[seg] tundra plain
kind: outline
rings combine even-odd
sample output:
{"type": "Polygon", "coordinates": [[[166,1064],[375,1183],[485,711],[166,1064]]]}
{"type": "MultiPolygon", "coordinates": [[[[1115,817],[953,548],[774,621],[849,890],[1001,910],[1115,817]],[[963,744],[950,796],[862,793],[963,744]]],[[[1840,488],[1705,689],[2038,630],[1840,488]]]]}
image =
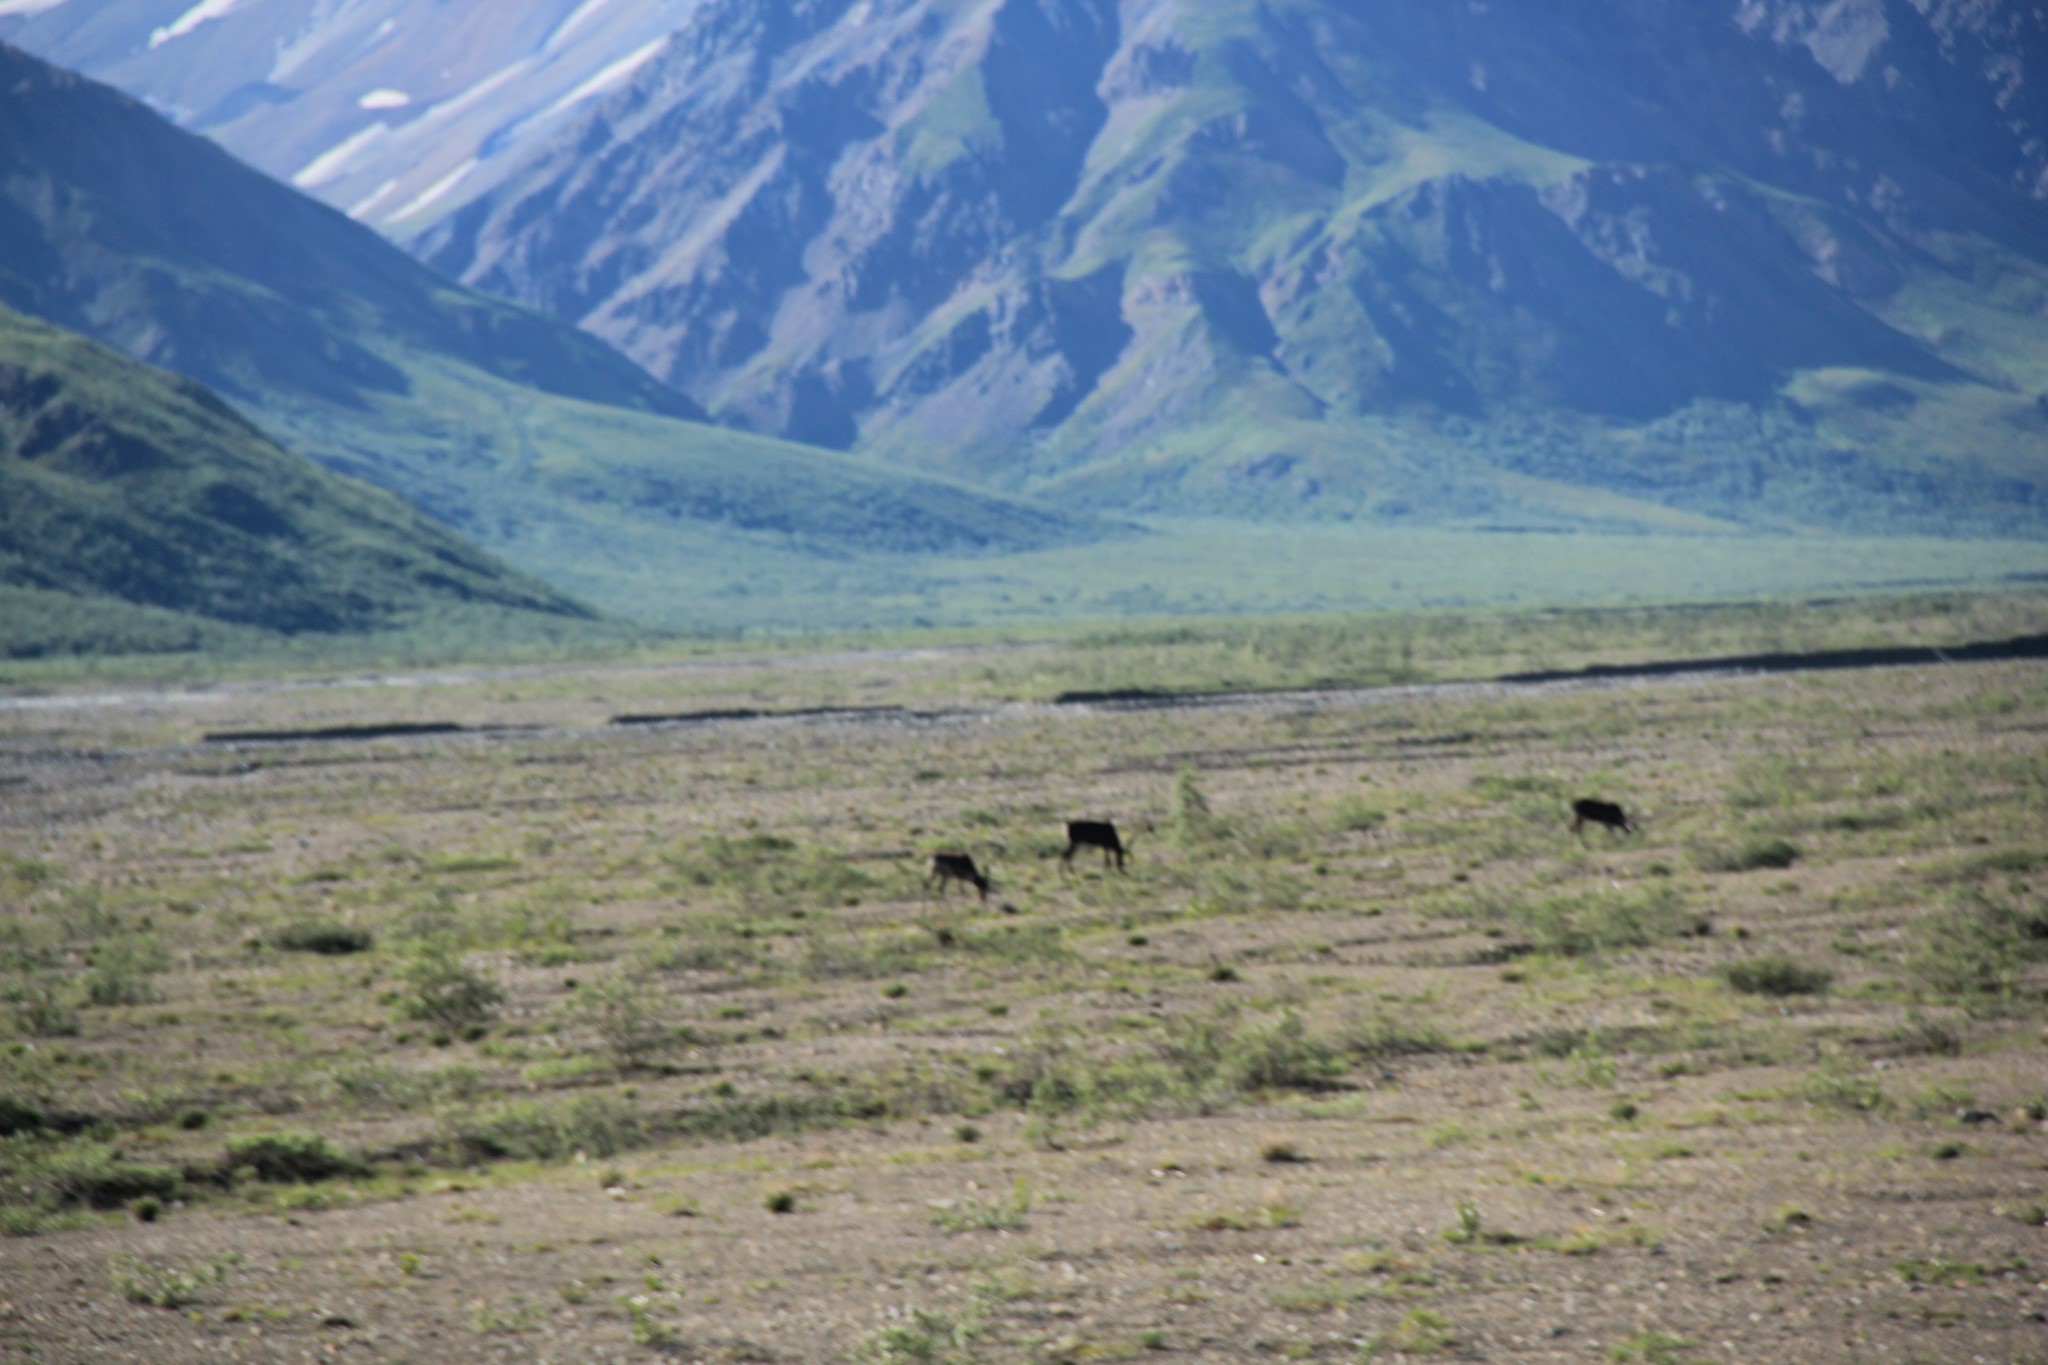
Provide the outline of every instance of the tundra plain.
{"type": "Polygon", "coordinates": [[[0,1359],[47,1361],[1446,1361],[2048,1361],[2048,674],[2038,661],[1495,683],[1504,672],[1808,645],[1954,645],[2048,629],[2048,598],[1992,594],[1894,603],[1135,630],[1047,643],[8,696],[0,701],[0,1359]],[[1131,853],[1121,875],[1086,848],[1060,869],[1069,818],[1114,819],[1131,853]],[[1317,689],[1058,704],[1060,692],[1312,683],[1317,689]],[[935,851],[966,852],[995,879],[988,902],[924,875],[935,851]],[[1573,799],[1618,800],[1639,830],[1570,829],[1573,799]],[[348,738],[207,739],[345,727],[348,738]]]}

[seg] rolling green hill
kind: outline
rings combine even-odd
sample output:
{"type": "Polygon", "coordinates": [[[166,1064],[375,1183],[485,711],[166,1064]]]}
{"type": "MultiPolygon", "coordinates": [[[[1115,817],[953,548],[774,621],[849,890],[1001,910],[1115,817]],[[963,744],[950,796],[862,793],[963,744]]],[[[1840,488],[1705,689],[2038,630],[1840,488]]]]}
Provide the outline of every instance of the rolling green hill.
{"type": "Polygon", "coordinates": [[[595,617],[590,608],[505,566],[386,493],[340,476],[277,446],[208,390],[49,325],[0,307],[0,653],[12,657],[72,651],[250,647],[280,636],[357,634],[432,627],[455,632],[563,628],[595,617]]]}

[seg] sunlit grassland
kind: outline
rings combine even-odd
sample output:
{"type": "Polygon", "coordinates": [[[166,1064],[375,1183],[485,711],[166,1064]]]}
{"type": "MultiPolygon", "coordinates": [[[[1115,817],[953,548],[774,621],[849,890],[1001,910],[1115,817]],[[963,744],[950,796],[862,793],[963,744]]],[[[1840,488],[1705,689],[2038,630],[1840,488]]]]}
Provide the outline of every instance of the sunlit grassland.
{"type": "Polygon", "coordinates": [[[1991,597],[1681,614],[1398,618],[1378,645],[1323,621],[1109,631],[1066,642],[450,678],[430,688],[227,689],[9,716],[0,748],[0,1030],[5,1225],[66,1257],[143,1254],[160,1223],[179,1236],[175,1275],[129,1271],[92,1292],[190,1295],[208,1323],[241,1304],[347,1303],[392,1324],[459,1302],[457,1332],[519,1342],[542,1330],[513,1300],[546,1301],[590,1344],[695,1332],[709,1294],[750,1337],[797,1359],[882,1351],[871,1283],[962,1329],[961,1359],[1031,1359],[1050,1303],[1098,1356],[1157,1332],[1250,1350],[1304,1323],[1389,1342],[1536,1340],[1589,1260],[1629,1303],[1575,1320],[1604,1354],[1654,1330],[1763,1351],[1750,1311],[1851,1277],[1872,1304],[1850,1326],[1894,1348],[2018,1346],[2004,1268],[2034,1234],[2048,963],[2039,832],[2048,813],[2048,677],[2032,662],[1621,683],[1306,694],[1149,711],[1039,705],[1111,656],[1163,680],[1363,676],[1412,646],[1407,667],[1760,649],[1771,636],[1837,645],[2023,633],[2039,601],[1991,597]],[[542,728],[345,744],[199,745],[227,708],[241,725],[381,718],[396,704],[542,728]],[[744,698],[772,712],[834,696],[915,711],[621,728],[607,714],[744,698]],[[1063,819],[1113,817],[1132,847],[1122,875],[1085,850],[1062,870],[1063,819]],[[967,850],[995,877],[989,902],[924,885],[926,854],[967,850]],[[1569,799],[1594,793],[1625,802],[1641,833],[1568,832],[1569,799]],[[1656,1300],[1648,1288],[1696,1265],[1745,1287],[1656,1300]],[[517,1252],[481,1282],[454,1268],[458,1237],[517,1252]],[[764,1280],[817,1306],[827,1327],[776,1318],[764,1280]],[[1940,1202],[1943,1222],[1905,1231],[1885,1219],[1905,1201],[1940,1202]],[[1886,1314],[1932,1292],[1949,1318],[1886,1314]]]}

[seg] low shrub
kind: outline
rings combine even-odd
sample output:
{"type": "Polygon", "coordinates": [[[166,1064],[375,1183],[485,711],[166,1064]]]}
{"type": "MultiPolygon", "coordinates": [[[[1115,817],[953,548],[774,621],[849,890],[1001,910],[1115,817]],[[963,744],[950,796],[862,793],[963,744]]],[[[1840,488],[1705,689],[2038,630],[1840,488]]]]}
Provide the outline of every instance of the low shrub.
{"type": "Polygon", "coordinates": [[[32,1189],[39,1184],[58,1206],[83,1205],[102,1210],[118,1209],[145,1195],[167,1200],[176,1196],[181,1182],[181,1174],[174,1169],[127,1160],[119,1151],[104,1144],[88,1142],[70,1145],[53,1151],[35,1165],[33,1182],[21,1182],[32,1189]]]}
{"type": "Polygon", "coordinates": [[[974,1314],[958,1317],[942,1312],[912,1308],[906,1316],[860,1341],[852,1357],[863,1365],[952,1365],[978,1358],[972,1350],[982,1331],[978,1320],[974,1314]]]}
{"type": "Polygon", "coordinates": [[[1887,1108],[1890,1102],[1880,1085],[1873,1079],[1835,1069],[1831,1069],[1810,1075],[1801,1085],[1800,1092],[1808,1102],[1817,1106],[1857,1113],[1877,1113],[1887,1108]]]}
{"type": "Polygon", "coordinates": [[[705,1108],[682,1110],[673,1120],[680,1132],[699,1138],[747,1141],[774,1135],[799,1133],[835,1125],[849,1117],[844,1105],[830,1096],[774,1094],[761,1096],[728,1096],[705,1108]]]}
{"type": "Polygon", "coordinates": [[[1344,798],[1338,802],[1331,820],[1331,827],[1334,831],[1360,833],[1373,831],[1383,826],[1387,818],[1385,809],[1356,796],[1344,798]]]}
{"type": "Polygon", "coordinates": [[[2032,969],[2048,961],[2048,905],[2027,905],[1982,890],[1968,889],[1960,892],[1948,906],[1924,921],[1923,945],[1909,965],[1921,981],[1940,995],[1957,999],[2011,999],[2020,993],[2032,969]]]}
{"type": "Polygon", "coordinates": [[[643,1143],[647,1136],[647,1121],[627,1101],[600,1094],[565,1103],[537,1101],[504,1104],[459,1115],[447,1121],[437,1147],[446,1162],[464,1165],[498,1159],[560,1160],[581,1152],[593,1157],[610,1157],[643,1143]]]}
{"type": "Polygon", "coordinates": [[[1168,831],[1173,841],[1185,848],[1198,848],[1219,841],[1227,831],[1223,822],[1215,816],[1192,771],[1182,771],[1177,777],[1172,795],[1172,810],[1168,831]]]}
{"type": "Polygon", "coordinates": [[[272,935],[271,942],[279,949],[337,956],[368,952],[374,945],[374,935],[370,930],[327,921],[302,921],[282,927],[272,935]]]}
{"type": "Polygon", "coordinates": [[[877,885],[868,871],[829,848],[803,845],[774,834],[756,833],[737,838],[716,836],[675,849],[661,859],[673,875],[664,879],[664,890],[712,892],[755,915],[804,908],[845,904],[848,898],[866,894],[877,885]]]}
{"type": "Polygon", "coordinates": [[[45,1126],[46,1117],[43,1111],[35,1105],[10,1095],[0,1094],[0,1138],[39,1130],[45,1126]]]}
{"type": "Polygon", "coordinates": [[[468,964],[450,941],[437,938],[422,941],[411,953],[400,974],[404,986],[395,1003],[401,1016],[454,1030],[486,1025],[494,1018],[504,995],[497,985],[468,964]]]}
{"type": "Polygon", "coordinates": [[[1440,1029],[1380,1010],[1369,1016],[1360,1015],[1349,1018],[1340,1031],[1337,1043],[1355,1064],[1382,1063],[1398,1058],[1444,1053],[1454,1050],[1452,1042],[1440,1029]]]}
{"type": "Polygon", "coordinates": [[[1550,897],[1535,903],[1509,906],[1504,915],[1518,926],[1536,950],[1564,957],[1590,957],[1613,951],[1647,946],[1655,942],[1698,932],[1700,917],[1687,912],[1677,888],[1662,883],[1641,889],[1615,892],[1603,891],[1550,897]]]}
{"type": "Polygon", "coordinates": [[[1457,1335],[1450,1321],[1441,1314],[1427,1308],[1415,1308],[1404,1315],[1386,1335],[1386,1344],[1400,1354],[1437,1354],[1451,1351],[1457,1340],[1457,1335]]]}
{"type": "Polygon", "coordinates": [[[159,998],[153,977],[169,969],[169,956],[151,937],[137,936],[96,945],[91,957],[91,966],[84,979],[83,991],[86,1002],[98,1008],[152,1003],[159,998]]]}
{"type": "Polygon", "coordinates": [[[1017,1176],[1009,1198],[992,1201],[963,1198],[934,1209],[932,1219],[939,1227],[950,1233],[973,1231],[1017,1231],[1025,1228],[1032,1201],[1026,1178],[1017,1176]]]}
{"type": "Polygon", "coordinates": [[[34,977],[14,984],[8,991],[7,1004],[17,1030],[31,1037],[44,1038],[77,1037],[81,1031],[81,1021],[77,1010],[65,1000],[54,978],[34,977]]]}
{"type": "Polygon", "coordinates": [[[185,1308],[201,1300],[206,1289],[220,1281],[236,1260],[230,1257],[189,1269],[149,1261],[130,1255],[117,1255],[108,1259],[110,1286],[128,1302],[170,1309],[185,1308]]]}
{"type": "Polygon", "coordinates": [[[1234,1087],[1245,1091],[1326,1089],[1347,1070],[1347,1064],[1334,1045],[1310,1035],[1299,1016],[1289,1011],[1272,1027],[1241,1032],[1229,1043],[1223,1059],[1225,1076],[1234,1087]]]}
{"type": "Polygon", "coordinates": [[[1732,988],[1743,993],[1779,997],[1824,993],[1833,983],[1833,972],[1802,963],[1785,955],[1773,955],[1730,964],[1722,969],[1722,975],[1732,988]]]}
{"type": "Polygon", "coordinates": [[[1801,855],[1801,849],[1781,837],[1753,839],[1733,848],[1704,848],[1698,851],[1697,860],[1703,870],[1714,872],[1736,872],[1760,869],[1782,869],[1790,867],[1801,855]]]}
{"type": "Polygon", "coordinates": [[[224,1167],[229,1170],[251,1169],[264,1181],[308,1183],[361,1174],[365,1169],[364,1164],[340,1150],[323,1136],[300,1132],[246,1135],[229,1139],[224,1167]]]}
{"type": "Polygon", "coordinates": [[[1627,1365],[1631,1362],[1640,1362],[1644,1365],[1683,1365],[1688,1357],[1690,1344],[1686,1339],[1668,1334],[1646,1330],[1613,1347],[1609,1352],[1609,1359],[1621,1365],[1627,1365]]]}
{"type": "Polygon", "coordinates": [[[685,1043],[699,1040],[679,1026],[670,994],[638,970],[628,969],[582,983],[566,1010],[571,1022],[595,1035],[619,1070],[632,1070],[650,1067],[662,1056],[685,1043]]]}

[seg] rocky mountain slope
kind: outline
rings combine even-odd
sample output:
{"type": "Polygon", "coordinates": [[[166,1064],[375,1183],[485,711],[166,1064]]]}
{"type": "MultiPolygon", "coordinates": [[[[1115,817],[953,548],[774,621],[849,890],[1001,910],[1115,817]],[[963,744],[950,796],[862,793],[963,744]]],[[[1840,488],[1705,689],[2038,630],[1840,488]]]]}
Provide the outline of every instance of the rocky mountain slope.
{"type": "Polygon", "coordinates": [[[270,634],[362,632],[481,617],[501,626],[509,614],[587,619],[588,608],[507,568],[387,494],[331,473],[276,446],[210,391],[57,328],[0,307],[0,606],[0,654],[38,653],[85,646],[181,644],[223,626],[270,634]]]}
{"type": "Polygon", "coordinates": [[[577,320],[725,421],[1027,489],[1141,509],[1578,523],[1682,517],[1879,530],[2042,533],[2048,511],[2048,17],[2017,0],[1715,0],[1351,4],[1327,0],[708,0],[657,57],[492,189],[412,239],[425,260],[479,287],[577,320]]]}
{"type": "Polygon", "coordinates": [[[1509,525],[1727,526],[2038,536],[2048,513],[2048,17],[2029,0],[1500,0],[1471,5],[1254,0],[542,0],[501,25],[422,1],[0,0],[0,31],[107,75],[380,226],[464,281],[578,322],[728,424],[1020,491],[1129,510],[1509,525]],[[421,168],[393,190],[391,152],[421,168]]]}
{"type": "Polygon", "coordinates": [[[483,12],[472,7],[399,0],[0,0],[0,37],[64,67],[90,74],[142,99],[183,127],[210,136],[247,162],[372,224],[423,224],[464,203],[591,102],[623,84],[688,16],[699,0],[528,0],[483,12]]]}
{"type": "Polygon", "coordinates": [[[663,578],[662,619],[685,620],[697,570],[744,556],[749,546],[831,555],[1032,548],[1105,534],[1105,524],[937,479],[690,421],[697,407],[589,335],[544,314],[467,290],[425,268],[367,228],[273,181],[115,92],[0,45],[0,300],[214,387],[292,448],[392,491],[522,568],[605,606],[642,608],[640,583],[663,578]]]}

